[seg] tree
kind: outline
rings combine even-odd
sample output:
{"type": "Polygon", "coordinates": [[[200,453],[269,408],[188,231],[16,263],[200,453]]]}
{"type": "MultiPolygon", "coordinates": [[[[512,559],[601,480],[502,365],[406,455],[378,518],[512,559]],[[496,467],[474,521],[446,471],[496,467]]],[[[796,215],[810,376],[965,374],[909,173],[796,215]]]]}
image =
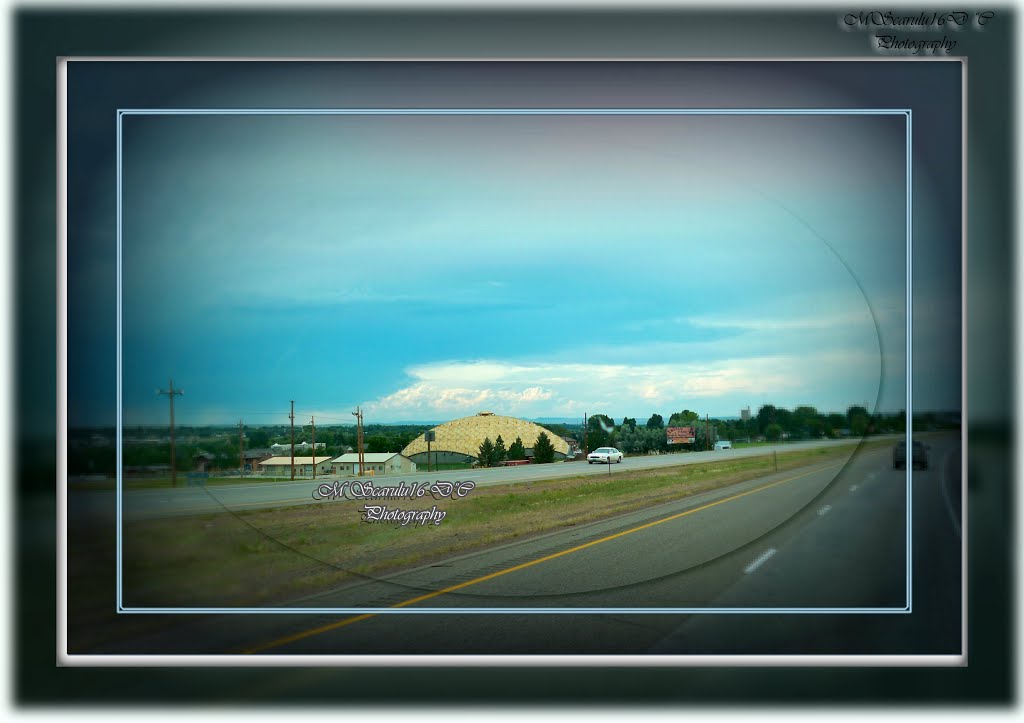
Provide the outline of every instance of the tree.
{"type": "Polygon", "coordinates": [[[653,414],[649,419],[646,425],[647,429],[660,429],[664,428],[664,422],[663,417],[659,414],[653,414]]]}
{"type": "Polygon", "coordinates": [[[545,424],[541,426],[551,432],[556,436],[561,437],[568,436],[569,431],[565,424],[551,424],[545,424]]]}
{"type": "Polygon", "coordinates": [[[848,408],[847,415],[851,435],[860,437],[865,435],[868,430],[870,418],[866,408],[856,405],[848,408]]]}
{"type": "Polygon", "coordinates": [[[758,411],[756,417],[758,429],[767,434],[767,429],[768,425],[775,424],[777,420],[777,410],[775,406],[770,404],[765,404],[758,411]]]}
{"type": "Polygon", "coordinates": [[[865,407],[858,405],[853,405],[848,408],[846,414],[848,421],[852,424],[853,419],[857,416],[868,416],[868,412],[865,407]]]}
{"type": "Polygon", "coordinates": [[[508,453],[506,449],[505,444],[500,434],[496,439],[494,446],[494,453],[495,463],[499,464],[508,458],[508,453]]]}
{"type": "Polygon", "coordinates": [[[839,436],[839,432],[846,427],[846,423],[847,421],[844,415],[836,413],[831,413],[825,419],[825,427],[826,435],[832,438],[839,436]]]}
{"type": "Polygon", "coordinates": [[[645,454],[652,451],[664,451],[667,447],[667,435],[663,429],[649,429],[644,427],[624,428],[621,432],[620,438],[617,444],[624,452],[636,454],[645,454]]]}
{"type": "Polygon", "coordinates": [[[623,428],[629,428],[635,430],[637,423],[635,418],[624,417],[621,426],[623,428]]]}
{"type": "Polygon", "coordinates": [[[522,460],[526,459],[525,448],[521,439],[518,435],[515,440],[508,450],[508,460],[522,460]]]}
{"type": "Polygon", "coordinates": [[[645,431],[645,443],[649,451],[657,451],[664,452],[668,450],[667,432],[663,429],[651,429],[645,431]]]}
{"type": "Polygon", "coordinates": [[[377,453],[390,452],[391,443],[389,438],[383,435],[375,435],[365,439],[365,451],[372,453],[377,453]]]}
{"type": "Polygon", "coordinates": [[[555,451],[552,443],[546,432],[540,432],[534,446],[534,463],[542,464],[543,463],[550,463],[554,461],[554,455],[555,451]]]}
{"type": "Polygon", "coordinates": [[[684,426],[693,426],[699,421],[699,417],[698,413],[685,409],[680,412],[673,413],[670,417],[667,425],[671,427],[684,426]]]}
{"type": "Polygon", "coordinates": [[[780,425],[772,423],[767,425],[765,429],[765,435],[768,441],[778,441],[781,436],[782,428],[780,425]]]}
{"type": "Polygon", "coordinates": [[[794,414],[789,410],[781,407],[776,409],[776,417],[775,422],[781,426],[784,432],[792,433],[794,431],[794,414]]]}
{"type": "Polygon", "coordinates": [[[635,429],[627,425],[623,424],[619,437],[619,448],[623,451],[631,454],[641,452],[639,441],[639,437],[635,429]]]}
{"type": "Polygon", "coordinates": [[[250,448],[265,448],[270,446],[270,437],[267,431],[261,427],[254,430],[248,435],[248,444],[250,448]]]}
{"type": "Polygon", "coordinates": [[[495,456],[495,450],[494,445],[488,436],[479,447],[478,462],[481,467],[489,467],[494,466],[495,456]]]}
{"type": "Polygon", "coordinates": [[[791,433],[794,438],[820,438],[825,434],[826,426],[826,419],[814,406],[801,405],[794,409],[792,415],[792,426],[791,433]]]}
{"type": "Polygon", "coordinates": [[[604,429],[614,429],[614,421],[606,415],[602,414],[596,414],[589,417],[587,425],[587,445],[588,449],[583,451],[588,452],[599,447],[611,445],[612,434],[604,429]]]}

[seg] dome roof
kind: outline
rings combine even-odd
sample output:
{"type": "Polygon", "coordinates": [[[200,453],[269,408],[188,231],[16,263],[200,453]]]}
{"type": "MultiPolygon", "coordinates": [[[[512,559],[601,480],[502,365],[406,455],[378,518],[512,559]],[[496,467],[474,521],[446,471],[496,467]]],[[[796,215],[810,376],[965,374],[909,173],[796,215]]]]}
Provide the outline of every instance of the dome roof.
{"type": "MultiPolygon", "coordinates": [[[[476,415],[453,420],[433,428],[435,439],[431,444],[431,450],[437,452],[455,452],[476,458],[479,454],[480,444],[488,437],[493,443],[500,435],[507,449],[519,436],[525,448],[532,448],[540,433],[546,433],[556,452],[564,455],[568,453],[568,444],[556,434],[534,423],[517,418],[499,415],[489,412],[482,412],[476,415]]],[[[402,450],[402,454],[408,457],[417,454],[427,452],[427,445],[422,434],[402,450]]]]}

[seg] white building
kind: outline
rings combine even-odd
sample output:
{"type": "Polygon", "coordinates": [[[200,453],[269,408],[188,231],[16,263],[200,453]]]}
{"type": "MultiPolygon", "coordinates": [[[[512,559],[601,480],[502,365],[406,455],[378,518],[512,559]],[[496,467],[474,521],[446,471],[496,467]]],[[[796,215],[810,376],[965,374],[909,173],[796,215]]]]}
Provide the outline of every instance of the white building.
{"type": "MultiPolygon", "coordinates": [[[[258,464],[261,474],[268,476],[291,477],[292,459],[290,455],[272,457],[258,464]]],[[[307,476],[312,477],[314,465],[316,465],[317,474],[326,474],[325,470],[329,467],[330,457],[304,457],[296,456],[294,460],[295,476],[307,476]]]]}
{"type": "Polygon", "coordinates": [[[360,475],[364,474],[381,475],[406,474],[415,472],[417,468],[416,463],[399,453],[364,453],[365,471],[359,471],[359,454],[354,452],[342,455],[332,460],[326,466],[328,474],[345,476],[346,475],[360,475]]]}
{"type": "MultiPolygon", "coordinates": [[[[276,443],[271,445],[270,449],[276,455],[291,455],[291,443],[276,443]]],[[[305,441],[300,443],[296,443],[294,449],[296,454],[308,454],[313,451],[313,445],[305,441]]],[[[326,443],[319,442],[314,445],[317,450],[324,449],[326,443]]]]}

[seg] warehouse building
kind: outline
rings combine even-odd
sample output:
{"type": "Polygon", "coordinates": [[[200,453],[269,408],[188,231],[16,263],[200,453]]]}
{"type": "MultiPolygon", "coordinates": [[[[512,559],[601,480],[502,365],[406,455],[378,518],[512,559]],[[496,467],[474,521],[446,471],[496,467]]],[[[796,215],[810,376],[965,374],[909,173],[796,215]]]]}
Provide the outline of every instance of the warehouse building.
{"type": "MultiPolygon", "coordinates": [[[[487,437],[494,443],[499,435],[506,448],[510,447],[517,437],[522,440],[528,458],[533,457],[533,447],[540,433],[546,433],[554,447],[556,460],[565,459],[569,452],[569,445],[564,439],[534,423],[513,417],[503,416],[488,412],[481,412],[476,415],[453,420],[433,428],[434,440],[430,445],[431,463],[444,464],[456,464],[476,461],[480,446],[487,437]]],[[[419,465],[426,465],[428,448],[423,434],[403,449],[402,454],[419,465]]]]}
{"type": "MultiPolygon", "coordinates": [[[[268,476],[291,477],[292,459],[290,455],[272,457],[257,464],[261,474],[268,476]]],[[[304,457],[296,456],[294,460],[295,476],[307,476],[312,477],[314,465],[316,465],[317,474],[325,474],[331,460],[329,457],[304,457]]]]}
{"type": "Polygon", "coordinates": [[[327,474],[343,476],[360,475],[372,475],[376,476],[414,473],[417,467],[416,463],[399,453],[363,453],[365,470],[359,471],[359,455],[355,453],[348,453],[333,459],[326,466],[327,474]]]}

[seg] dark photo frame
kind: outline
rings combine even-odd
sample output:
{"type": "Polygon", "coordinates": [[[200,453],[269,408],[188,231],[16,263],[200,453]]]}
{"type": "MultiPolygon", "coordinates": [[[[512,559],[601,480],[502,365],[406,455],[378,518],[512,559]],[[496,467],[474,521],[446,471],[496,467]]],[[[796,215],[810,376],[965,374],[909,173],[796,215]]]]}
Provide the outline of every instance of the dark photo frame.
{"type": "MultiPolygon", "coordinates": [[[[990,18],[924,17],[911,39],[881,41],[871,15],[851,23],[840,10],[650,11],[629,14],[596,9],[584,12],[342,11],[321,15],[298,11],[228,12],[18,11],[15,15],[18,86],[16,163],[15,412],[20,420],[17,470],[19,630],[73,611],[85,578],[120,582],[120,528],[96,524],[68,550],[67,435],[77,414],[91,407],[98,427],[119,416],[111,317],[119,278],[96,260],[108,252],[81,246],[79,223],[116,221],[103,183],[115,173],[102,117],[127,105],[118,95],[128,86],[168,98],[171,108],[198,92],[212,98],[227,88],[245,88],[256,68],[266,67],[301,106],[302,78],[333,57],[350,69],[355,96],[378,87],[418,89],[429,100],[432,83],[456,99],[465,87],[486,88],[485,106],[510,88],[528,106],[549,91],[564,105],[593,105],[610,84],[623,106],[649,107],[649,99],[703,86],[704,105],[794,106],[803,87],[827,99],[818,107],[900,108],[913,114],[912,216],[913,288],[910,319],[927,316],[929,299],[941,298],[944,320],[933,328],[916,324],[908,387],[954,400],[937,410],[955,421],[958,455],[949,467],[963,477],[927,499],[908,486],[907,523],[942,514],[943,532],[923,526],[904,616],[889,624],[872,615],[768,617],[777,629],[797,623],[801,634],[765,638],[765,648],[751,643],[764,628],[753,615],[709,615],[711,647],[666,650],[663,630],[642,647],[646,655],[694,653],[696,660],[644,659],[636,647],[519,647],[532,635],[551,643],[538,615],[479,615],[469,623],[493,630],[496,657],[470,673],[479,684],[451,693],[450,702],[616,702],[621,703],[914,702],[1007,703],[1012,695],[1011,552],[1000,530],[1010,529],[1010,304],[993,306],[989,294],[1010,295],[1010,160],[985,151],[1010,141],[1008,77],[985,71],[1013,52],[1012,11],[996,9],[990,18]],[[65,150],[74,161],[66,170],[37,163],[46,148],[65,150]],[[728,668],[730,655],[767,654],[793,657],[728,668]],[[700,690],[685,683],[686,667],[704,667],[700,690]],[[1006,113],[973,113],[978,100],[1006,105],[1006,113]],[[70,58],[66,77],[54,76],[57,58],[70,58]],[[499,674],[517,678],[516,693],[496,681],[499,674]],[[695,38],[684,56],[673,49],[687,37],[695,38]],[[739,699],[731,683],[739,675],[747,682],[739,699]],[[38,539],[54,517],[54,540],[38,539]],[[830,666],[815,673],[797,669],[804,663],[830,666]],[[57,317],[57,335],[37,334],[57,317]],[[876,654],[859,662],[827,656],[876,654]],[[54,94],[30,94],[29,86],[50,87],[54,94]],[[595,694],[594,679],[616,682],[595,694]],[[626,653],[624,659],[600,660],[601,653],[626,653]],[[756,101],[736,100],[741,85],[756,101]],[[78,587],[66,587],[67,573],[78,576],[78,587]],[[983,616],[974,602],[981,594],[986,602],[983,616]],[[976,298],[980,273],[986,294],[976,298]],[[96,290],[81,296],[86,280],[96,290]]],[[[131,668],[130,655],[149,652],[145,646],[105,649],[94,634],[88,644],[130,669],[116,671],[89,655],[88,668],[78,668],[68,645],[82,640],[70,613],[68,629],[57,625],[52,646],[21,634],[14,654],[28,666],[53,672],[53,650],[71,684],[56,692],[43,675],[18,677],[19,700],[26,702],[146,702],[164,699],[167,692],[146,683],[157,671],[131,668]],[[115,673],[140,685],[113,688],[115,673]]],[[[252,646],[226,633],[213,676],[176,670],[193,702],[250,702],[239,692],[226,695],[212,680],[252,680],[272,671],[231,669],[234,655],[252,646]]],[[[484,652],[452,645],[441,629],[461,625],[458,613],[439,616],[438,634],[407,650],[384,645],[373,665],[411,665],[387,655],[453,654],[443,665],[459,665],[458,656],[484,652]]],[[[629,626],[652,627],[655,616],[608,623],[612,616],[551,615],[547,624],[592,640],[629,626]]],[[[372,703],[369,691],[310,689],[293,670],[275,701],[372,703]]],[[[122,640],[157,640],[161,631],[111,604],[108,620],[122,640]]],[[[274,639],[290,641],[334,622],[289,615],[274,639]]],[[[182,628],[216,638],[219,621],[183,615],[182,628]]],[[[411,684],[392,703],[412,703],[431,691],[411,684]]],[[[422,630],[425,615],[388,616],[422,630]]],[[[92,633],[109,623],[91,618],[92,633]]],[[[934,416],[921,430],[936,433],[934,416]]]]}

